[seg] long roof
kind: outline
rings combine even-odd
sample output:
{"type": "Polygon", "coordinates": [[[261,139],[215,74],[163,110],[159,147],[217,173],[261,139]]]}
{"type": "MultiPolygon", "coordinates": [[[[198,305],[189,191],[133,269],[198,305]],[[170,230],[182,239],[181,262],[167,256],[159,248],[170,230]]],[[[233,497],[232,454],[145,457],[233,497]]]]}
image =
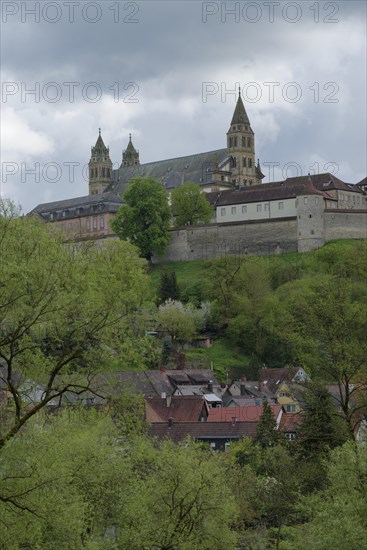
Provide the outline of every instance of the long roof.
{"type": "Polygon", "coordinates": [[[211,181],[211,174],[217,164],[220,164],[228,155],[227,148],[207,152],[180,157],[158,161],[132,166],[125,166],[121,165],[118,169],[113,171],[113,180],[106,189],[107,192],[112,192],[121,195],[127,188],[131,180],[137,177],[152,178],[162,183],[166,189],[171,189],[176,187],[187,181],[202,185],[211,181]]]}
{"type": "MultiPolygon", "coordinates": [[[[263,411],[263,405],[244,405],[246,406],[224,407],[210,409],[207,421],[210,422],[231,422],[233,418],[236,418],[238,422],[257,422],[259,421],[263,411]]],[[[269,404],[273,412],[275,419],[277,419],[282,408],[282,405],[275,405],[269,404]]]]}
{"type": "Polygon", "coordinates": [[[84,216],[107,212],[116,212],[122,203],[120,197],[113,193],[106,193],[90,195],[63,200],[39,204],[28,214],[34,214],[47,221],[84,216]]]}

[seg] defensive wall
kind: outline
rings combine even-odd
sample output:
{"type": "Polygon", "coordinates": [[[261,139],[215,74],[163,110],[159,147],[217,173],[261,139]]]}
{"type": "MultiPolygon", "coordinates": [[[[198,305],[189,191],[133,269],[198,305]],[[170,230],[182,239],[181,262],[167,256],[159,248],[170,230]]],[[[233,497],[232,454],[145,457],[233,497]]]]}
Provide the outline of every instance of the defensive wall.
{"type": "Polygon", "coordinates": [[[166,254],[158,258],[154,258],[153,262],[160,263],[179,261],[202,260],[225,256],[230,254],[243,255],[270,255],[288,252],[302,252],[314,250],[331,240],[348,238],[357,239],[367,239],[367,210],[326,210],[308,205],[308,208],[300,208],[295,217],[224,223],[172,228],[170,232],[171,240],[166,254]]]}

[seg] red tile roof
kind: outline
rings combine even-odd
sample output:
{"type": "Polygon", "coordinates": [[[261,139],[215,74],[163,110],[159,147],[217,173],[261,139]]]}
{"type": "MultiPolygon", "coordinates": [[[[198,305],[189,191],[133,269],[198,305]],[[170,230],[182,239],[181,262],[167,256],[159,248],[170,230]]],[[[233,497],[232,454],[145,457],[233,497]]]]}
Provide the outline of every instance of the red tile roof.
{"type": "MultiPolygon", "coordinates": [[[[263,405],[249,405],[245,406],[223,407],[210,409],[207,422],[232,422],[232,418],[236,418],[238,422],[258,422],[262,414],[263,409],[263,405]]],[[[281,405],[270,405],[276,420],[282,408],[281,405]]]]}
{"type": "Polygon", "coordinates": [[[203,396],[167,396],[166,398],[156,397],[145,397],[146,411],[146,420],[149,422],[161,422],[168,421],[169,418],[173,418],[174,422],[190,421],[199,421],[204,410],[206,413],[206,404],[203,396]]]}
{"type": "Polygon", "coordinates": [[[279,427],[279,430],[283,432],[297,432],[301,423],[302,423],[302,418],[300,414],[296,413],[283,413],[281,419],[279,427]]]}

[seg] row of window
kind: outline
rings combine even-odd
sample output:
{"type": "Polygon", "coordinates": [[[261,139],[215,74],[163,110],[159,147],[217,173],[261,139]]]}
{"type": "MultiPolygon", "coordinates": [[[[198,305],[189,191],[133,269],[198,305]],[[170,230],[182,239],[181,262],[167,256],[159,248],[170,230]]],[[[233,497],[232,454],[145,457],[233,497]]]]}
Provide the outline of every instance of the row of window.
{"type": "Polygon", "coordinates": [[[111,172],[110,168],[102,167],[98,168],[91,168],[90,171],[90,178],[91,178],[104,177],[110,178],[111,176],[111,172]]]}
{"type": "MultiPolygon", "coordinates": [[[[86,231],[90,231],[91,230],[91,224],[93,229],[94,231],[97,230],[98,230],[98,219],[97,217],[93,217],[92,221],[92,225],[91,223],[91,219],[90,218],[86,218],[86,231]]],[[[104,229],[105,227],[105,222],[104,217],[101,216],[99,219],[99,229],[104,229]]]]}
{"type": "MultiPolygon", "coordinates": [[[[248,147],[246,148],[251,148],[251,137],[242,136],[241,144],[242,142],[242,148],[248,147]]],[[[238,137],[236,136],[231,136],[233,137],[229,137],[229,147],[237,147],[238,143],[238,137]]]]}
{"type": "MultiPolygon", "coordinates": [[[[263,204],[257,204],[256,207],[256,211],[259,212],[266,211],[264,212],[269,212],[270,208],[270,203],[267,203],[263,204]]],[[[231,215],[236,215],[237,213],[237,207],[232,205],[231,210],[231,215]]],[[[247,213],[247,205],[242,205],[241,210],[242,215],[247,213]]],[[[279,203],[278,201],[278,210],[283,210],[284,208],[284,202],[280,201],[279,203]]],[[[225,216],[226,214],[226,207],[222,207],[221,210],[221,216],[225,216]]]]}

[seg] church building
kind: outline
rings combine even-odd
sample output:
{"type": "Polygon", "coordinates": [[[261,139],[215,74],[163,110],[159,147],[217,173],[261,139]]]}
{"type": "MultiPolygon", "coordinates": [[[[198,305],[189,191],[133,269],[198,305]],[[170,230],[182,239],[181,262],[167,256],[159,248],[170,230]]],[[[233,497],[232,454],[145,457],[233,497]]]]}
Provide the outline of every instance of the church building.
{"type": "MultiPolygon", "coordinates": [[[[43,220],[60,226],[66,240],[104,239],[114,236],[110,224],[122,202],[122,196],[132,180],[138,177],[156,179],[168,192],[186,181],[197,183],[206,194],[207,200],[213,204],[214,217],[211,225],[241,225],[244,233],[246,223],[276,220],[297,220],[300,225],[305,215],[306,227],[298,230],[298,236],[309,232],[309,247],[314,247],[322,243],[324,232],[320,225],[317,231],[321,234],[318,239],[314,238],[315,228],[307,228],[312,216],[305,206],[302,216],[299,211],[301,201],[305,205],[314,203],[319,205],[318,210],[361,213],[366,211],[367,201],[364,180],[358,184],[346,183],[329,173],[296,177],[272,183],[262,183],[264,176],[255,153],[255,136],[239,90],[238,98],[226,137],[226,147],[218,150],[141,164],[139,151],[135,148],[130,133],[128,145],[122,154],[121,165],[114,171],[108,145],[104,143],[100,130],[89,161],[89,188],[86,196],[39,205],[30,213],[38,215],[43,220]],[[313,197],[308,204],[307,196],[313,197]]],[[[355,238],[363,237],[363,228],[358,220],[358,230],[355,238]]],[[[349,237],[355,234],[347,231],[349,237]]]]}

